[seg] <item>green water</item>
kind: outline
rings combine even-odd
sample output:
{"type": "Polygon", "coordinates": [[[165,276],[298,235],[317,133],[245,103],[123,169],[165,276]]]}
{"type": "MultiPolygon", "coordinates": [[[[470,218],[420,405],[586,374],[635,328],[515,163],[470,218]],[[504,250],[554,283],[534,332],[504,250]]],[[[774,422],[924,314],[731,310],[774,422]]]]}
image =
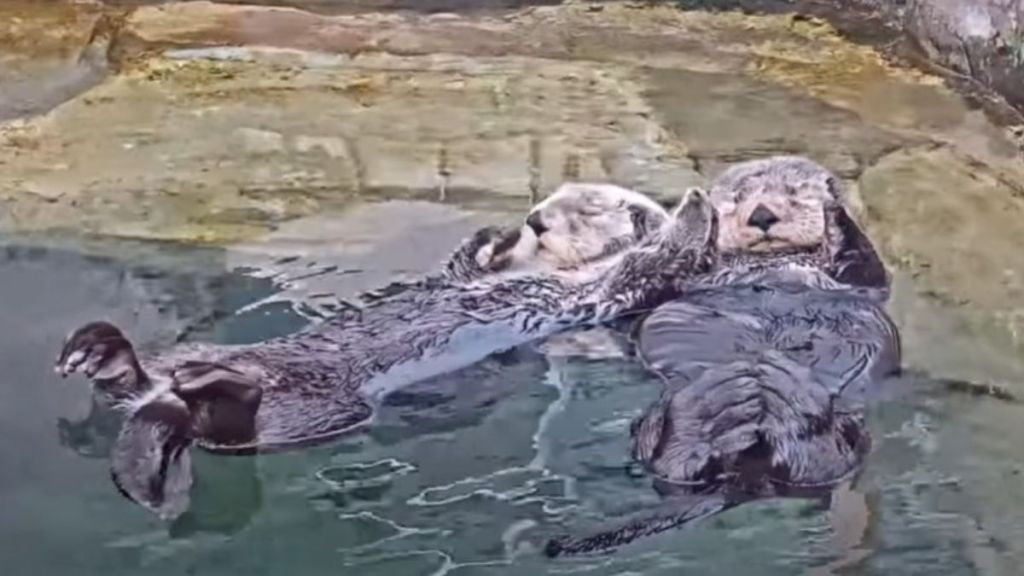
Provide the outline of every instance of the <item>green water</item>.
{"type": "MultiPolygon", "coordinates": [[[[50,368],[66,330],[93,317],[112,318],[143,343],[163,344],[183,333],[193,340],[252,341],[294,330],[306,322],[299,301],[267,299],[284,289],[281,277],[235,268],[223,251],[109,243],[84,249],[73,242],[32,249],[26,241],[8,240],[0,258],[0,561],[5,575],[70,574],[170,574],[379,575],[584,573],[589,574],[1012,574],[1020,562],[1024,528],[1024,448],[1014,432],[1021,408],[989,399],[960,396],[918,385],[883,402],[871,413],[876,449],[859,484],[835,502],[767,501],[745,506],[692,527],[642,541],[607,557],[548,561],[537,553],[547,535],[600,527],[659,501],[646,479],[627,475],[628,422],[656,397],[659,386],[629,361],[548,358],[534,346],[523,347],[465,370],[415,386],[391,397],[371,431],[313,449],[257,458],[199,456],[192,511],[169,526],[121,497],[109,481],[104,451],[115,428],[87,417],[91,406],[85,382],[59,380],[50,368]]],[[[356,268],[327,267],[319,287],[355,282],[372,272],[349,256],[356,268]]],[[[898,285],[894,316],[905,323],[915,307],[902,301],[898,285]]],[[[312,257],[277,265],[315,269],[312,257]]]]}

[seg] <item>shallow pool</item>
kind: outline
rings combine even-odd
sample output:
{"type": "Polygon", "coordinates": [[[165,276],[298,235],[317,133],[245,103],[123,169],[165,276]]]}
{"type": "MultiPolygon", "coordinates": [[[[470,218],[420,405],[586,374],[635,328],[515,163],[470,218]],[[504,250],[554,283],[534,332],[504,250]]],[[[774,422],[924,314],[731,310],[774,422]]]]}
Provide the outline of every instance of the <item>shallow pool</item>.
{"type": "MultiPolygon", "coordinates": [[[[862,479],[830,501],[766,501],[744,506],[684,530],[666,533],[601,557],[548,561],[537,552],[547,536],[606,525],[659,502],[647,479],[627,474],[628,423],[658,394],[658,384],[630,361],[574,359],[545,354],[539,345],[524,346],[457,373],[416,385],[390,397],[371,431],[312,449],[257,458],[198,456],[192,510],[170,526],[122,498],[109,481],[105,453],[117,424],[90,416],[90,396],[85,382],[54,377],[51,366],[62,337],[71,327],[98,316],[114,319],[139,341],[159,345],[182,339],[244,342],[293,331],[327,310],[324,291],[350,292],[380,274],[416,271],[369,248],[361,253],[289,258],[133,243],[7,239],[0,253],[0,463],[0,557],[6,574],[347,574],[676,574],[682,570],[702,574],[1012,574],[1024,556],[1024,444],[1018,440],[1019,405],[947,392],[918,374],[929,366],[915,366],[915,383],[899,387],[871,413],[876,447],[862,479]]],[[[906,345],[912,358],[941,357],[935,342],[949,342],[951,354],[985,355],[985,350],[968,351],[954,333],[932,340],[908,331],[906,345]]],[[[898,277],[893,315],[903,325],[937,313],[911,297],[898,277]]],[[[416,258],[424,268],[444,255],[443,241],[416,258]]],[[[471,224],[445,227],[456,236],[471,224]]]]}

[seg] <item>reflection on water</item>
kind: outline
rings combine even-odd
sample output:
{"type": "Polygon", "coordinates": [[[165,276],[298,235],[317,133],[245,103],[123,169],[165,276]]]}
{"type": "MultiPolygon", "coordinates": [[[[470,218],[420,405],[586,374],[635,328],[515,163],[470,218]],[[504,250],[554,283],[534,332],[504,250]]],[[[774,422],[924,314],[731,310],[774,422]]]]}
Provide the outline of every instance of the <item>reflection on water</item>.
{"type": "MultiPolygon", "coordinates": [[[[628,423],[658,395],[660,385],[627,359],[567,359],[528,345],[491,358],[469,369],[421,383],[390,397],[371,431],[312,449],[255,458],[196,455],[197,482],[191,511],[169,526],[121,497],[109,482],[104,455],[117,426],[116,418],[93,406],[81,380],[59,381],[49,368],[65,331],[89,318],[106,317],[126,327],[135,338],[155,345],[180,340],[252,341],[295,330],[306,322],[301,312],[305,291],[282,287],[274,278],[294,278],[318,258],[312,253],[290,263],[274,256],[275,274],[231,270],[224,251],[140,245],[34,248],[10,241],[0,255],[0,366],[0,507],[0,558],[8,574],[189,574],[193,573],[302,574],[398,574],[679,573],[681,569],[703,574],[1010,574],[1024,557],[1024,448],[1015,436],[1019,405],[939,391],[926,381],[909,382],[872,412],[876,448],[857,485],[825,500],[770,500],[748,504],[686,529],[643,540],[610,556],[546,561],[538,549],[550,535],[602,528],[660,504],[650,480],[628,473],[628,423]]],[[[359,280],[361,256],[341,253],[317,263],[338,268],[317,276],[316,292],[359,280]]],[[[897,299],[894,316],[905,322],[917,305],[897,299]]],[[[437,254],[420,255],[427,267],[448,250],[437,246],[437,254]]],[[[911,331],[907,348],[919,346],[911,331]]]]}

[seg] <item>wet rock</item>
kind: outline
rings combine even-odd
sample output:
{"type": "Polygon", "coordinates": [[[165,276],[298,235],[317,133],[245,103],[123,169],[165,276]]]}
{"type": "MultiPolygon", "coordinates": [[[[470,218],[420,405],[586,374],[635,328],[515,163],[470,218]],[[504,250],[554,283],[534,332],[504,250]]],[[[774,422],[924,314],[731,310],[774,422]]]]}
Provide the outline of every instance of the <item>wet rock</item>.
{"type": "MultiPolygon", "coordinates": [[[[0,194],[8,199],[7,226],[31,228],[64,224],[107,234],[126,234],[184,239],[231,240],[322,209],[383,195],[424,195],[436,199],[446,190],[528,197],[535,171],[540,189],[549,190],[561,182],[572,157],[620,157],[615,169],[622,173],[637,149],[650,156],[672,156],[672,151],[646,137],[658,128],[642,116],[649,113],[627,73],[589,63],[553,62],[511,57],[495,60],[454,57],[402,57],[375,55],[305,67],[288,65],[276,51],[240,51],[154,59],[115,78],[46,117],[6,128],[5,139],[17,145],[1,150],[0,194]]],[[[675,168],[683,182],[695,179],[685,159],[675,168]]],[[[599,162],[581,177],[608,178],[599,162]]]]}
{"type": "Polygon", "coordinates": [[[110,37],[102,22],[111,17],[103,13],[98,5],[87,3],[41,3],[25,0],[17,0],[0,5],[0,75],[0,121],[43,112],[97,84],[107,71],[106,52],[110,37]]]}
{"type": "Polygon", "coordinates": [[[696,160],[704,173],[713,176],[732,163],[780,154],[798,154],[813,157],[847,178],[856,178],[864,168],[886,153],[916,140],[912,135],[903,136],[864,122],[858,115],[796,91],[747,76],[681,71],[660,71],[651,75],[646,95],[669,131],[679,140],[686,142],[690,157],[696,160]]]}
{"type": "Polygon", "coordinates": [[[781,153],[802,153],[818,159],[851,180],[893,150],[942,143],[987,162],[1014,147],[934,78],[890,66],[874,50],[843,41],[830,26],[818,20],[691,12],[610,2],[597,11],[579,3],[481,15],[382,13],[327,16],[287,8],[189,2],[145,6],[129,12],[110,40],[117,75],[44,116],[0,123],[0,226],[18,230],[66,228],[103,234],[228,243],[260,237],[297,218],[348,210],[351,204],[390,198],[424,199],[467,205],[509,201],[518,209],[568,179],[608,180],[669,199],[735,161],[781,153]]]}
{"type": "Polygon", "coordinates": [[[1019,0],[710,0],[688,1],[680,3],[689,9],[742,9],[757,13],[788,13],[824,18],[855,39],[880,47],[889,55],[913,62],[932,72],[937,72],[960,91],[968,95],[999,122],[1011,125],[1024,125],[1024,4],[1019,0]]]}
{"type": "Polygon", "coordinates": [[[866,171],[859,182],[859,191],[864,203],[871,231],[892,263],[913,275],[915,290],[931,299],[949,307],[969,306],[973,310],[984,311],[988,322],[994,321],[1016,334],[1024,327],[1024,254],[1019,247],[1024,234],[1024,174],[1020,171],[988,164],[945,147],[927,147],[899,151],[888,156],[866,171]]]}
{"type": "Polygon", "coordinates": [[[971,77],[1001,94],[1019,111],[1024,112],[1024,5],[1018,0],[913,0],[909,2],[897,2],[878,0],[865,0],[880,9],[917,40],[919,45],[931,59],[961,74],[971,77]]]}

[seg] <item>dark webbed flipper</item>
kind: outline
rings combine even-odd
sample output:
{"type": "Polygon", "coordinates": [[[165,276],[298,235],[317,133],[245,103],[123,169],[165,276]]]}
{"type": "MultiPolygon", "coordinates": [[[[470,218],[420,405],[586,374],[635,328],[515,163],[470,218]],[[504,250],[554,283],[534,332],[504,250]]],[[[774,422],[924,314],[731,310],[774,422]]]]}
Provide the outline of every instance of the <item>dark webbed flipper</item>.
{"type": "Polygon", "coordinates": [[[190,415],[186,403],[172,393],[164,393],[139,406],[124,423],[111,451],[111,478],[123,495],[165,518],[175,518],[187,509],[192,482],[191,463],[188,449],[192,440],[190,415]]]}
{"type": "Polygon", "coordinates": [[[203,449],[220,454],[247,454],[273,451],[311,445],[330,440],[350,431],[373,418],[373,408],[360,391],[338,386],[335,365],[317,365],[313,359],[298,358],[293,360],[283,360],[261,365],[275,374],[270,382],[261,382],[251,375],[222,364],[199,361],[187,361],[173,371],[173,392],[187,404],[196,443],[203,449]],[[261,413],[270,414],[265,418],[260,418],[261,413]]]}
{"type": "Polygon", "coordinates": [[[138,362],[133,346],[118,328],[108,322],[96,321],[87,324],[70,333],[66,338],[55,365],[55,371],[63,377],[79,371],[92,380],[104,391],[117,395],[137,393],[148,383],[148,379],[138,362]]]}
{"type": "Polygon", "coordinates": [[[834,280],[851,286],[888,289],[890,278],[882,261],[870,240],[840,203],[826,208],[826,233],[829,238],[828,244],[833,252],[830,256],[830,263],[827,272],[834,280]]]}
{"type": "Polygon", "coordinates": [[[257,441],[256,419],[263,393],[260,384],[238,371],[222,365],[207,362],[187,361],[173,372],[173,391],[188,405],[193,433],[204,448],[221,451],[249,451],[255,448],[257,441]]]}
{"type": "Polygon", "coordinates": [[[203,362],[187,362],[174,371],[172,388],[151,398],[144,397],[129,405],[133,410],[123,424],[111,452],[111,469],[113,482],[125,496],[166,518],[177,518],[189,507],[189,491],[193,482],[189,449],[194,441],[221,450],[241,451],[254,449],[256,442],[256,417],[262,394],[260,386],[240,373],[225,366],[203,362]]]}

